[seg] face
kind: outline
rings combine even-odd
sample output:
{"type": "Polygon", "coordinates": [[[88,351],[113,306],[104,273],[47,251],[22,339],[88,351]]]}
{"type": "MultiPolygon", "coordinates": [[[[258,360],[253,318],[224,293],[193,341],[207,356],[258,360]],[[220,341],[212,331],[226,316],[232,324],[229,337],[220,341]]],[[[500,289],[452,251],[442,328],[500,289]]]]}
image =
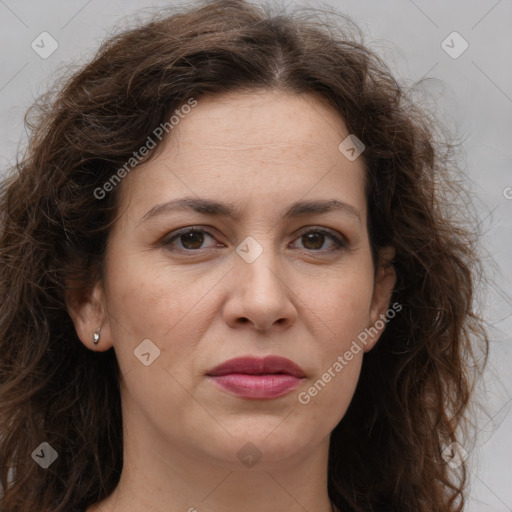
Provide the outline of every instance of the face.
{"type": "MultiPolygon", "coordinates": [[[[314,97],[280,92],[249,93],[200,98],[196,107],[178,122],[156,158],[138,167],[120,184],[120,217],[110,233],[103,281],[96,285],[87,302],[72,313],[79,336],[90,349],[105,350],[113,346],[122,372],[121,388],[125,420],[150,434],[161,447],[228,464],[240,464],[238,452],[252,442],[262,456],[259,464],[276,464],[299,457],[328,444],[329,434],[343,416],[355,391],[364,353],[377,341],[378,335],[355,350],[353,342],[387,310],[395,276],[388,267],[373,268],[367,225],[363,156],[350,162],[337,147],[349,134],[338,115],[314,97]],[[92,344],[92,333],[101,325],[101,344],[92,344]],[[233,358],[243,358],[221,371],[214,369],[233,358]],[[352,358],[343,356],[352,348],[352,358]]],[[[384,250],[382,262],[391,255],[384,250]]]]}

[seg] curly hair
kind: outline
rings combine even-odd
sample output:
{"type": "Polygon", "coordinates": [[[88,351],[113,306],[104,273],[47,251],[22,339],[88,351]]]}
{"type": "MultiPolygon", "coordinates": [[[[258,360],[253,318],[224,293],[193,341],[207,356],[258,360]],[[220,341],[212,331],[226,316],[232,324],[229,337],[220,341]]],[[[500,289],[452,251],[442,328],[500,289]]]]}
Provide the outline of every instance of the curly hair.
{"type": "Polygon", "coordinates": [[[0,191],[0,486],[0,509],[4,512],[82,511],[108,496],[118,484],[123,463],[122,421],[118,366],[114,351],[89,351],[79,340],[66,307],[65,292],[71,289],[86,289],[101,277],[109,232],[118,214],[119,186],[98,200],[96,192],[143,144],[152,132],[191,97],[255,90],[276,90],[314,94],[326,101],[364,145],[369,232],[373,258],[381,247],[394,246],[397,282],[391,299],[404,307],[387,327],[375,348],[365,354],[357,388],[349,409],[331,434],[328,470],[328,492],[333,503],[342,511],[454,512],[463,510],[468,478],[464,460],[456,472],[444,461],[443,452],[467,427],[473,389],[488,357],[488,339],[483,321],[475,311],[475,282],[479,275],[478,242],[472,222],[457,207],[464,191],[453,150],[433,116],[417,105],[405,85],[400,85],[380,58],[364,44],[361,33],[345,16],[311,17],[311,10],[282,13],[241,0],[217,0],[164,12],[106,39],[91,62],[63,79],[28,110],[25,120],[31,134],[27,149],[2,183],[0,191]],[[58,463],[44,471],[34,463],[30,454],[44,440],[58,451],[58,463]]]}

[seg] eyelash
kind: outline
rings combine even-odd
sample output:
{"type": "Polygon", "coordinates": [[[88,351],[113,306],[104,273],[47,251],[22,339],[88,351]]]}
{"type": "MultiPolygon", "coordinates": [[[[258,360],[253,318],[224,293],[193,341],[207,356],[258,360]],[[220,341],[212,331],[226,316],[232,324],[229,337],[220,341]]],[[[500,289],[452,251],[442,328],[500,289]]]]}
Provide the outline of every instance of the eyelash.
{"type": "MultiPolygon", "coordinates": [[[[309,233],[319,233],[329,238],[334,242],[336,246],[335,248],[314,250],[302,249],[309,252],[318,254],[319,253],[336,252],[347,248],[347,243],[339,236],[335,235],[332,231],[322,228],[315,228],[303,231],[297,236],[296,240],[309,233]]],[[[162,242],[162,246],[170,247],[173,241],[188,233],[194,232],[197,233],[203,233],[215,239],[215,236],[208,231],[204,229],[193,227],[187,227],[170,234],[172,236],[165,238],[162,242]]],[[[198,252],[204,249],[200,248],[198,249],[172,248],[170,250],[181,252],[190,253],[198,252]]]]}

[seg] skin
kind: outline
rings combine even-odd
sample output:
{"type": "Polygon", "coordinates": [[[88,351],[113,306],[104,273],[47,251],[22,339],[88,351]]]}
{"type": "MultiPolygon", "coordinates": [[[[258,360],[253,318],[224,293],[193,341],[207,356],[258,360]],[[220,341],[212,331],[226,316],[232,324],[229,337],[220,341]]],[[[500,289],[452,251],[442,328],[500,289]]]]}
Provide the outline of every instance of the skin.
{"type": "Polygon", "coordinates": [[[197,106],[179,122],[154,159],[140,165],[120,184],[120,216],[110,234],[103,280],[79,296],[68,297],[68,306],[80,339],[90,350],[114,349],[120,365],[124,431],[124,464],[121,480],[113,494],[87,512],[277,511],[332,511],[327,492],[327,464],[330,433],[345,414],[356,387],[364,353],[374,347],[380,332],[305,406],[298,401],[298,393],[309,389],[348,349],[359,333],[373,324],[386,312],[396,277],[393,268],[386,263],[394,256],[391,247],[381,251],[377,272],[373,266],[366,223],[363,156],[351,162],[337,148],[349,133],[338,115],[315,96],[267,91],[199,98],[197,106]],[[285,356],[301,366],[306,376],[298,388],[285,396],[269,400],[253,400],[237,397],[213,385],[205,375],[208,370],[234,356],[285,356]],[[186,196],[232,203],[244,213],[238,220],[190,211],[169,211],[141,220],[154,206],[186,196]],[[340,200],[357,210],[359,217],[344,210],[307,214],[286,220],[282,213],[297,200],[340,200]],[[147,338],[160,349],[160,356],[147,367],[134,355],[135,348],[147,338]],[[253,237],[264,251],[248,264],[235,250],[247,236],[253,237]],[[262,456],[252,468],[243,465],[236,453],[250,441],[262,456]],[[208,231],[192,242],[180,237],[169,243],[170,236],[185,226],[208,231]],[[334,239],[317,233],[321,227],[346,240],[339,250],[334,239]],[[101,326],[100,344],[94,346],[92,334],[101,326]]]}

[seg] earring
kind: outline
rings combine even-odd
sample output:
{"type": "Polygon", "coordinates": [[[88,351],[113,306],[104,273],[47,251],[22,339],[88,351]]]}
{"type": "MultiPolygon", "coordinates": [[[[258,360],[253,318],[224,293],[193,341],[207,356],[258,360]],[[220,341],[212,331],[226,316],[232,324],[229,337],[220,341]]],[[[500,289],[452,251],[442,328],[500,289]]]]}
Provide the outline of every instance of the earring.
{"type": "Polygon", "coordinates": [[[94,345],[98,344],[100,337],[100,329],[102,328],[98,328],[96,332],[93,335],[94,345]]]}

